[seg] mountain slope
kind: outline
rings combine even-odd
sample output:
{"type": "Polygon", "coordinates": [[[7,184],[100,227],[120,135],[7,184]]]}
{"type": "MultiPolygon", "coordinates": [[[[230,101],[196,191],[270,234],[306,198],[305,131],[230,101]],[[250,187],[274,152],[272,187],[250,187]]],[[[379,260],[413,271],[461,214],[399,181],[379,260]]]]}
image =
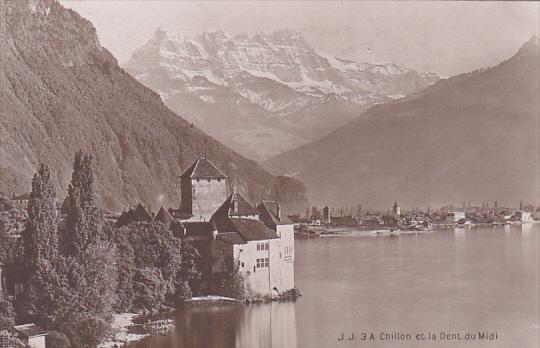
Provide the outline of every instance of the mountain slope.
{"type": "Polygon", "coordinates": [[[274,172],[291,174],[303,181],[313,202],[332,204],[362,204],[387,208],[396,198],[405,206],[422,206],[471,201],[475,202],[493,200],[515,204],[521,199],[537,202],[540,195],[540,128],[539,85],[540,79],[538,38],[534,37],[521,48],[513,57],[493,68],[485,69],[443,80],[421,92],[388,104],[375,106],[355,120],[318,141],[277,156],[263,164],[274,172]]]}
{"type": "Polygon", "coordinates": [[[93,153],[96,158],[100,193],[105,207],[119,210],[140,200],[156,209],[159,205],[178,206],[179,188],[177,180],[179,174],[204,152],[253,200],[259,200],[261,196],[272,197],[288,195],[290,205],[306,206],[306,202],[302,194],[302,184],[294,180],[272,176],[252,161],[246,159],[213,139],[168,109],[157,94],[143,86],[118,66],[114,57],[99,44],[94,27],[75,12],[64,8],[55,1],[1,1],[0,8],[0,191],[21,193],[29,190],[31,178],[39,162],[50,163],[59,181],[59,188],[64,192],[69,181],[74,153],[79,149],[93,153]]]}
{"type": "Polygon", "coordinates": [[[319,138],[357,116],[370,106],[397,98],[422,89],[439,79],[435,74],[423,74],[391,64],[362,64],[337,58],[317,51],[298,33],[293,31],[278,31],[271,34],[242,35],[232,36],[223,32],[205,32],[197,37],[191,38],[158,29],[152,39],[136,51],[124,67],[140,81],[160,94],[165,103],[175,111],[187,113],[186,117],[202,129],[246,156],[260,160],[319,138]]]}

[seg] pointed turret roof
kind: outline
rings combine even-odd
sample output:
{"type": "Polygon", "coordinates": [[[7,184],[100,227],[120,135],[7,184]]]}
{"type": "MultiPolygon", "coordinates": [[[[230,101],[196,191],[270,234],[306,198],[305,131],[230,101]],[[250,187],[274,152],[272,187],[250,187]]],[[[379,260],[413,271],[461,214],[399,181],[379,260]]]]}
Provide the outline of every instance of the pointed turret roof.
{"type": "Polygon", "coordinates": [[[158,212],[154,220],[162,223],[166,225],[170,225],[174,219],[170,213],[162,206],[158,212]]]}
{"type": "Polygon", "coordinates": [[[152,221],[152,217],[148,212],[142,205],[143,204],[139,203],[138,204],[134,211],[133,212],[131,221],[143,221],[148,222],[152,221]]]}
{"type": "Polygon", "coordinates": [[[226,175],[220,170],[211,162],[205,158],[200,158],[192,164],[193,165],[181,175],[181,177],[200,178],[226,178],[226,175]]]}

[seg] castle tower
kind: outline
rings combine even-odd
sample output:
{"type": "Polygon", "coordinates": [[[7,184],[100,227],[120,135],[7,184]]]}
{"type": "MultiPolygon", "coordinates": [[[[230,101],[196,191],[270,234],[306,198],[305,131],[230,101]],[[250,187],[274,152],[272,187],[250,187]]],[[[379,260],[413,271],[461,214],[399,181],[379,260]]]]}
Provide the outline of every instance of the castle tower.
{"type": "Polygon", "coordinates": [[[400,206],[397,205],[397,201],[396,200],[392,208],[392,215],[396,217],[399,217],[400,215],[400,206]]]}
{"type": "Polygon", "coordinates": [[[223,203],[227,198],[227,192],[226,175],[218,169],[215,165],[205,158],[200,158],[192,166],[181,175],[181,209],[183,213],[192,215],[191,221],[209,221],[212,215],[223,203]]]}

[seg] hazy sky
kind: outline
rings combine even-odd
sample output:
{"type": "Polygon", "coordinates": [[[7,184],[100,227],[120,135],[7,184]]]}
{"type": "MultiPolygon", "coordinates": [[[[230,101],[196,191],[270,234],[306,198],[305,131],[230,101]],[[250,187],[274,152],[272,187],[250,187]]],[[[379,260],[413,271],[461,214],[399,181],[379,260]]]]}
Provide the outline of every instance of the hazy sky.
{"type": "Polygon", "coordinates": [[[444,76],[449,76],[487,66],[492,66],[509,57],[526,41],[533,35],[540,35],[540,3],[526,2],[365,2],[355,1],[239,2],[123,1],[71,1],[62,1],[64,6],[74,9],[96,26],[101,44],[110,50],[121,63],[127,61],[134,50],[152,37],[157,27],[182,33],[187,36],[195,36],[205,30],[221,30],[234,34],[243,33],[252,34],[258,31],[269,32],[280,29],[293,29],[301,32],[314,47],[336,56],[366,62],[393,62],[423,71],[433,71],[444,76]]]}

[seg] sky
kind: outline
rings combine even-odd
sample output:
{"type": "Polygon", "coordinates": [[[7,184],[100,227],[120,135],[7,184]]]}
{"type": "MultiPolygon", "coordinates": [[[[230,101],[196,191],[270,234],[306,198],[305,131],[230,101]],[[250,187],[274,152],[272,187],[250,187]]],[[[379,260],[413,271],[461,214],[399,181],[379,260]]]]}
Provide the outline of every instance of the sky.
{"type": "Polygon", "coordinates": [[[233,34],[253,34],[257,32],[269,33],[276,30],[289,29],[301,32],[314,48],[339,57],[364,62],[391,62],[420,71],[430,71],[446,77],[488,66],[493,66],[513,55],[521,45],[534,35],[540,36],[540,2],[407,2],[323,1],[215,1],[205,2],[183,1],[144,1],[62,0],[61,4],[74,10],[92,22],[96,28],[101,44],[112,52],[121,63],[126,62],[135,50],[151,39],[158,27],[193,37],[206,30],[220,30],[233,34]]]}

